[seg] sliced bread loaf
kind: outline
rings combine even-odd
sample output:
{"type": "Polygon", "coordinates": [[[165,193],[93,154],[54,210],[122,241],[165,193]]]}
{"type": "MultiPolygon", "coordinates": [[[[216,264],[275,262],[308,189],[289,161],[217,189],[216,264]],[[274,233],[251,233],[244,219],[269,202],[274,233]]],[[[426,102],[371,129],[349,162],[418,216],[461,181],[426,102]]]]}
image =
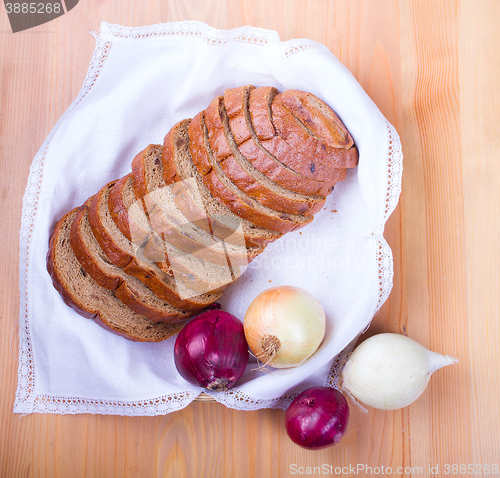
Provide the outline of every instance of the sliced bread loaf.
{"type": "Polygon", "coordinates": [[[150,342],[158,342],[166,339],[176,334],[182,329],[183,323],[170,324],[165,322],[154,322],[133,311],[119,300],[115,293],[98,285],[80,264],[73,253],[70,242],[70,235],[72,223],[78,213],[78,207],[63,216],[56,224],[50,239],[47,257],[47,269],[52,279],[54,286],[66,303],[80,314],[88,318],[94,319],[98,324],[113,332],[135,341],[150,342]]]}
{"type": "Polygon", "coordinates": [[[244,193],[229,179],[213,156],[209,142],[207,128],[204,122],[204,113],[202,112],[194,117],[189,126],[189,142],[192,159],[211,194],[234,213],[260,227],[284,233],[301,228],[310,222],[313,218],[304,216],[281,213],[262,205],[257,201],[244,193]]]}

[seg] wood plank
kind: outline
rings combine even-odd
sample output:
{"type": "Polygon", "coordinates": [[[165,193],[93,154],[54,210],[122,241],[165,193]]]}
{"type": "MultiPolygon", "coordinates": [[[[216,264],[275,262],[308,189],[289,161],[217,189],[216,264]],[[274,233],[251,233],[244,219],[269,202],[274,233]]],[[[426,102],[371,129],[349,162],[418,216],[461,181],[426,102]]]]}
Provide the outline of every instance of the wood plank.
{"type": "Polygon", "coordinates": [[[404,136],[406,164],[418,171],[418,175],[405,175],[410,181],[404,181],[407,229],[421,232],[408,238],[408,253],[417,269],[408,268],[408,334],[432,350],[445,354],[458,355],[461,364],[439,372],[424,395],[411,407],[410,430],[412,464],[426,467],[428,463],[469,463],[471,458],[469,452],[471,444],[467,436],[458,441],[452,438],[460,435],[461,423],[470,421],[467,409],[459,406],[464,396],[468,396],[469,384],[462,374],[468,352],[467,338],[457,325],[467,321],[465,269],[464,265],[465,253],[463,235],[463,195],[461,182],[460,117],[458,94],[458,46],[457,42],[458,12],[455,5],[445,2],[424,6],[404,1],[401,9],[402,21],[406,22],[408,33],[401,55],[415,59],[407,79],[408,91],[404,136]],[[450,407],[459,415],[459,420],[443,420],[450,407]],[[427,437],[415,443],[414,436],[427,437]]]}
{"type": "Polygon", "coordinates": [[[500,223],[499,219],[500,193],[500,151],[499,136],[500,114],[500,96],[497,91],[500,81],[500,64],[495,46],[498,37],[497,20],[500,16],[500,5],[496,2],[467,2],[460,7],[459,24],[462,32],[458,44],[460,93],[461,161],[464,225],[463,231],[465,254],[467,323],[457,324],[466,336],[469,352],[464,358],[464,372],[470,377],[467,398],[470,420],[470,455],[472,463],[483,464],[498,463],[500,454],[498,445],[500,441],[500,409],[497,401],[491,402],[500,390],[498,378],[500,371],[500,353],[498,348],[500,307],[499,295],[500,285],[500,223]]]}

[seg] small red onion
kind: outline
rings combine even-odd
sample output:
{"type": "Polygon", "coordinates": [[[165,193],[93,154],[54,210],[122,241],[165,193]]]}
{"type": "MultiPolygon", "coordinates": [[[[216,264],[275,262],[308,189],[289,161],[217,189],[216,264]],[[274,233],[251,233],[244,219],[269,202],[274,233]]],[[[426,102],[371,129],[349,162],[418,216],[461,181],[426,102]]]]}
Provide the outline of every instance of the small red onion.
{"type": "Polygon", "coordinates": [[[290,405],[285,414],[285,425],[288,436],[296,444],[308,449],[321,449],[334,445],[340,441],[347,427],[349,416],[349,409],[346,399],[339,391],[328,387],[312,387],[299,394],[290,405]]]}
{"type": "Polygon", "coordinates": [[[232,315],[217,308],[221,307],[216,303],[217,310],[213,308],[204,312],[187,324],[178,335],[174,347],[175,366],[182,377],[190,383],[210,390],[225,391],[233,386],[244,372],[249,359],[248,345],[246,341],[242,322],[232,315]]]}

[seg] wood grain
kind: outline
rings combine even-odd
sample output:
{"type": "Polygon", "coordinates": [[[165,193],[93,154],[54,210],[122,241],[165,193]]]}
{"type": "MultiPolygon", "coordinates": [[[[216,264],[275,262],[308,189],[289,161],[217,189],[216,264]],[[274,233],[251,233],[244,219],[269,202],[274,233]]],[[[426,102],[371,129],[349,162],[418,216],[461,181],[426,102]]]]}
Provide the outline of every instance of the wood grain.
{"type": "Polygon", "coordinates": [[[0,441],[0,477],[226,477],[270,477],[295,475],[324,476],[325,467],[371,466],[379,467],[377,476],[430,476],[429,466],[438,466],[443,477],[445,464],[500,465],[499,349],[500,283],[500,137],[500,71],[499,34],[500,3],[495,0],[418,1],[305,0],[247,1],[223,0],[119,1],[81,0],[73,10],[55,21],[12,35],[4,7],[0,7],[0,221],[4,240],[0,266],[0,379],[2,386],[0,441]],[[387,224],[385,235],[393,251],[395,270],[393,290],[366,335],[384,331],[405,333],[438,352],[455,355],[461,362],[436,373],[422,397],[409,407],[392,412],[370,410],[367,415],[352,406],[349,430],[341,443],[334,448],[313,452],[296,447],[286,436],[281,410],[236,411],[215,403],[195,403],[173,414],[157,417],[125,417],[90,415],[62,416],[37,414],[21,417],[12,413],[17,377],[19,292],[18,281],[19,232],[23,194],[33,157],[47,135],[81,88],[95,43],[88,31],[97,31],[101,20],[132,26],[189,19],[207,22],[215,28],[233,28],[248,24],[278,31],[282,40],[305,37],[325,44],[351,71],[400,134],[405,158],[401,202],[387,224]]]}

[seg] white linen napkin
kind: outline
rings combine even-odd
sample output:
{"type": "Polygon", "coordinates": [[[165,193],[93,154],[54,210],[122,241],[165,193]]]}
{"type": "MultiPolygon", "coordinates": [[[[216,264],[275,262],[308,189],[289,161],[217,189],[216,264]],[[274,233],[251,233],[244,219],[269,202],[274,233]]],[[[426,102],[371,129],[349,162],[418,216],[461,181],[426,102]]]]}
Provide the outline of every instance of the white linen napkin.
{"type": "Polygon", "coordinates": [[[301,286],[321,301],[327,316],[327,335],[317,354],[296,369],[261,372],[251,363],[237,386],[228,393],[208,392],[217,400],[230,407],[243,409],[286,408],[295,394],[311,385],[335,384],[336,358],[368,325],[391,291],[393,270],[391,251],[383,237],[384,224],[399,200],[403,159],[397,134],[350,73],[325,46],[305,39],[281,42],[276,32],[249,27],[223,31],[199,22],[191,21],[132,28],[102,23],[83,89],[50,133],[34,159],[25,193],[20,238],[20,336],[19,377],[14,413],[34,412],[151,415],[167,413],[187,406],[203,389],[189,385],[178,375],[173,364],[173,338],[160,343],[134,343],[110,333],[66,306],[52,285],[45,262],[50,233],[57,219],[98,191],[103,185],[130,172],[133,156],[152,142],[158,144],[177,121],[194,116],[226,89],[247,84],[308,90],[324,100],[337,112],[353,136],[360,153],[359,167],[349,171],[347,179],[339,184],[313,222],[298,232],[290,233],[272,245],[250,265],[244,275],[227,290],[220,301],[224,309],[242,319],[249,304],[263,289],[284,284],[301,286]]]}

